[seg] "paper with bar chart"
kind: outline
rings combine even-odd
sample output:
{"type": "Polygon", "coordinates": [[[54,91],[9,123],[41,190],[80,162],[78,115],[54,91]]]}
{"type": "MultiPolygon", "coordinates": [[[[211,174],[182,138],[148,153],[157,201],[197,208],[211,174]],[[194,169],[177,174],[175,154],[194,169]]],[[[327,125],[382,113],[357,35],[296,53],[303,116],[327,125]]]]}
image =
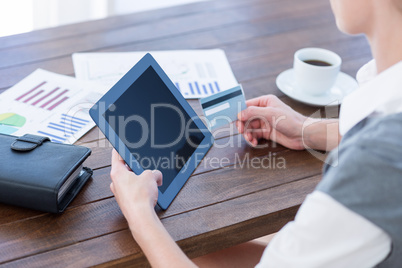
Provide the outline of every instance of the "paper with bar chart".
{"type": "Polygon", "coordinates": [[[72,144],[88,131],[95,125],[88,113],[90,107],[105,93],[105,86],[95,86],[91,83],[87,83],[81,82],[74,78],[49,72],[44,70],[38,69],[20,82],[0,95],[0,133],[20,136],[28,133],[33,134],[47,136],[54,142],[72,144]]]}
{"type": "MultiPolygon", "coordinates": [[[[186,99],[203,98],[238,85],[238,83],[233,73],[223,50],[217,49],[211,50],[190,50],[168,51],[157,51],[149,52],[153,56],[186,99]]],[[[98,81],[110,88],[148,52],[120,52],[116,53],[77,53],[73,54],[73,60],[76,78],[87,81],[98,81]]]]}

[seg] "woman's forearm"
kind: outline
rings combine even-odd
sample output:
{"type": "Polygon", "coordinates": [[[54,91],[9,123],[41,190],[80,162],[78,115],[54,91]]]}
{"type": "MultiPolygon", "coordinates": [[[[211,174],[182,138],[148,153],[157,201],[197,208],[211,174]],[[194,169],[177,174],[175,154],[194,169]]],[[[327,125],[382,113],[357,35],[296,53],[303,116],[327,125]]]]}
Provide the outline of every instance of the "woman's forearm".
{"type": "Polygon", "coordinates": [[[137,207],[136,206],[137,213],[131,214],[134,216],[129,216],[129,226],[134,238],[142,249],[152,267],[196,267],[182,251],[171,237],[161,222],[153,209],[137,207]]]}
{"type": "Polygon", "coordinates": [[[304,145],[307,149],[311,148],[316,150],[329,151],[337,147],[342,137],[339,133],[339,119],[320,119],[308,118],[305,122],[303,126],[302,135],[304,145]]]}

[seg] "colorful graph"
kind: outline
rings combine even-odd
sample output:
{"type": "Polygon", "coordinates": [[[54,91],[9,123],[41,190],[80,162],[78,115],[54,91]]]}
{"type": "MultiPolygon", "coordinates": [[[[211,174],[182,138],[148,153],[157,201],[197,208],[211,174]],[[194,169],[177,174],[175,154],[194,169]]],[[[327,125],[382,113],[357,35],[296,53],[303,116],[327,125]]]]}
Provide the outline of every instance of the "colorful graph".
{"type": "Polygon", "coordinates": [[[90,121],[78,117],[65,114],[62,114],[60,120],[56,122],[49,122],[47,126],[46,130],[42,130],[38,131],[39,134],[47,136],[54,142],[62,143],[72,136],[77,133],[89,123],[90,121]]]}
{"type": "Polygon", "coordinates": [[[60,90],[60,87],[56,87],[50,90],[43,89],[43,86],[47,84],[47,82],[43,81],[36,86],[20,95],[15,100],[34,106],[39,105],[38,107],[44,109],[51,111],[58,106],[64,102],[70,98],[66,95],[69,91],[68,89],[60,90]]]}
{"type": "Polygon", "coordinates": [[[25,134],[35,134],[49,137],[56,142],[68,144],[72,144],[93,127],[95,124],[91,119],[88,113],[89,108],[105,93],[107,89],[101,86],[84,83],[72,77],[58,74],[40,69],[37,70],[9,89],[1,94],[0,103],[0,133],[11,134],[17,136],[21,136],[25,134]]]}
{"type": "Polygon", "coordinates": [[[195,62],[189,65],[185,64],[177,65],[175,69],[173,64],[167,65],[170,68],[166,68],[170,78],[174,81],[176,86],[185,98],[200,98],[212,95],[216,93],[222,91],[217,81],[217,75],[214,66],[210,62],[206,61],[207,62],[195,62]],[[183,70],[180,76],[175,73],[180,70],[183,70]],[[193,80],[196,76],[197,80],[193,80]]]}
{"type": "Polygon", "coordinates": [[[188,98],[198,98],[207,96],[212,95],[221,91],[221,90],[217,81],[210,82],[204,83],[196,81],[192,82],[185,83],[175,82],[175,84],[177,88],[183,95],[184,96],[188,98]]]}
{"type": "Polygon", "coordinates": [[[0,114],[0,133],[5,134],[12,134],[15,132],[26,123],[26,118],[17,114],[13,113],[2,113],[4,114],[0,114]]]}

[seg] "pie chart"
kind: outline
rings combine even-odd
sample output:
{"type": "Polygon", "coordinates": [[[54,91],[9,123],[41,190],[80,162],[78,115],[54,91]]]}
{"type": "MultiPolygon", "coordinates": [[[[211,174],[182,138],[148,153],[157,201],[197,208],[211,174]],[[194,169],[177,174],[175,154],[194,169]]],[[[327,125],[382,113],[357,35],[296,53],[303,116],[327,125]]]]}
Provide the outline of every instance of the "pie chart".
{"type": "Polygon", "coordinates": [[[26,123],[26,118],[17,114],[13,113],[2,113],[4,114],[0,114],[0,133],[5,134],[11,134],[15,132],[26,123]]]}

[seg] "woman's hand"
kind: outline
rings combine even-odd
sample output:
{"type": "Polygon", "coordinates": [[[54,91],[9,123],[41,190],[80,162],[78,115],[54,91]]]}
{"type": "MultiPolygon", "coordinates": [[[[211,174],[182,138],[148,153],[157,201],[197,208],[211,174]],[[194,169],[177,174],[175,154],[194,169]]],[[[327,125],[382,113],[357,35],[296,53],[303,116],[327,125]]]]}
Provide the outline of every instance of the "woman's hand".
{"type": "Polygon", "coordinates": [[[237,127],[239,131],[252,146],[257,146],[258,140],[262,138],[274,141],[288,148],[299,150],[304,149],[302,134],[302,128],[306,117],[298,113],[273,95],[266,95],[246,101],[248,108],[238,114],[237,127]]]}
{"type": "Polygon", "coordinates": [[[144,171],[141,175],[137,175],[128,169],[124,161],[114,149],[112,155],[112,166],[111,173],[112,183],[110,184],[110,188],[114,195],[124,215],[129,222],[133,218],[135,219],[136,215],[132,215],[139,211],[146,209],[151,209],[153,210],[158,198],[158,186],[162,185],[162,173],[157,170],[152,171],[148,170],[144,171]]]}
{"type": "Polygon", "coordinates": [[[112,182],[110,187],[124,215],[128,222],[132,234],[148,259],[152,267],[196,267],[181,250],[170,236],[160,221],[154,210],[158,197],[158,186],[162,185],[162,173],[156,170],[152,171],[148,170],[144,171],[141,175],[137,175],[130,171],[123,160],[115,150],[112,151],[112,167],[111,174],[112,182]]]}

